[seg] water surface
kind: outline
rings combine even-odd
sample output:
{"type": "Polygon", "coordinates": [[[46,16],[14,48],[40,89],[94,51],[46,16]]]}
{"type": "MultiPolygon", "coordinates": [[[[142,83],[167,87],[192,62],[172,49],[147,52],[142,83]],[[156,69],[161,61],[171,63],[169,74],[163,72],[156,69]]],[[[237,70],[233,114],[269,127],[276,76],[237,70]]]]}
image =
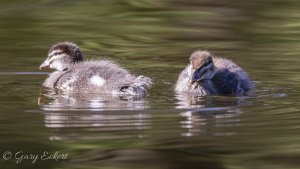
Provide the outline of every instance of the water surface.
{"type": "Polygon", "coordinates": [[[106,1],[70,1],[50,0],[40,1],[18,1],[0,2],[0,134],[0,158],[1,168],[149,168],[196,168],[229,169],[252,168],[259,169],[271,168],[275,169],[300,168],[299,106],[300,76],[299,42],[300,3],[292,0],[284,1],[246,1],[240,2],[229,0],[214,2],[203,0],[199,1],[165,0],[124,1],[120,0],[106,1]],[[117,97],[93,94],[84,95],[76,94],[61,94],[42,88],[41,84],[49,73],[38,71],[38,67],[45,58],[49,48],[54,42],[69,40],[78,43],[87,59],[110,59],[120,64],[134,74],[152,77],[155,83],[148,97],[144,99],[129,97],[117,97]],[[188,58],[194,49],[208,49],[218,56],[222,56],[232,60],[245,69],[256,83],[256,87],[251,96],[240,97],[226,96],[212,96],[196,97],[175,94],[173,90],[174,84],[180,72],[188,62],[188,58]],[[21,151],[25,154],[62,153],[68,154],[68,160],[24,160],[18,163],[16,159],[5,160],[3,154],[8,151],[14,154],[21,151]]]}

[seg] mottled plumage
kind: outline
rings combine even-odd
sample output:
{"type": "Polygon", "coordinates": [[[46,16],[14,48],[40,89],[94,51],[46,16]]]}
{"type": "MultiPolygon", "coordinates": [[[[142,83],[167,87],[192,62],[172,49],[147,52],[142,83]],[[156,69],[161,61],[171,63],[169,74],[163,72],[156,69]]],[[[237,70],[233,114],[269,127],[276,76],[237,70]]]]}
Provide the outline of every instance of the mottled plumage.
{"type": "Polygon", "coordinates": [[[190,58],[190,63],[180,74],[176,84],[175,91],[181,93],[185,92],[198,94],[201,95],[223,95],[234,94],[239,95],[244,94],[249,91],[253,88],[253,84],[244,70],[231,61],[227,59],[215,57],[208,51],[200,51],[198,50],[193,53],[190,58]]]}
{"type": "Polygon", "coordinates": [[[144,76],[140,76],[136,77],[132,75],[126,70],[118,65],[112,62],[107,60],[93,61],[83,61],[83,56],[78,46],[70,42],[63,42],[55,45],[49,50],[48,58],[44,62],[40,67],[41,69],[45,67],[49,67],[57,70],[49,75],[43,84],[46,87],[71,92],[89,92],[94,93],[117,94],[142,95],[146,94],[152,83],[150,78],[144,76]]]}

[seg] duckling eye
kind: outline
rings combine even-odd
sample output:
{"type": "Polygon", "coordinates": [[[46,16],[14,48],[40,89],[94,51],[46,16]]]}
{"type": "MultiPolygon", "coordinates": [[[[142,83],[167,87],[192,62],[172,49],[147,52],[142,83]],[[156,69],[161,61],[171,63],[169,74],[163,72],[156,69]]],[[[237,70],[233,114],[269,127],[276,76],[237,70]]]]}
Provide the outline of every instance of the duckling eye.
{"type": "Polygon", "coordinates": [[[52,55],[54,56],[62,54],[64,52],[56,52],[52,55]]]}
{"type": "Polygon", "coordinates": [[[212,61],[207,61],[204,65],[204,66],[208,66],[211,62],[212,61]]]}
{"type": "Polygon", "coordinates": [[[206,62],[203,66],[205,67],[209,65],[209,62],[206,62]]]}

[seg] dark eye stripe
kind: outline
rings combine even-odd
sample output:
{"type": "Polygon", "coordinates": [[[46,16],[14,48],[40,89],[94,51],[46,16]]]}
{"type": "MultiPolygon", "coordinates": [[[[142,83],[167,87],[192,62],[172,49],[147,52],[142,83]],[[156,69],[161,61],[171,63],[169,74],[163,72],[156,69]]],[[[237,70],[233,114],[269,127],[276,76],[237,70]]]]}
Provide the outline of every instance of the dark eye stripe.
{"type": "Polygon", "coordinates": [[[201,69],[207,66],[213,62],[210,60],[206,62],[201,66],[200,67],[199,69],[201,69]]]}
{"type": "Polygon", "coordinates": [[[49,58],[53,58],[51,57],[56,56],[62,54],[64,52],[55,52],[55,53],[49,56],[49,58]]]}

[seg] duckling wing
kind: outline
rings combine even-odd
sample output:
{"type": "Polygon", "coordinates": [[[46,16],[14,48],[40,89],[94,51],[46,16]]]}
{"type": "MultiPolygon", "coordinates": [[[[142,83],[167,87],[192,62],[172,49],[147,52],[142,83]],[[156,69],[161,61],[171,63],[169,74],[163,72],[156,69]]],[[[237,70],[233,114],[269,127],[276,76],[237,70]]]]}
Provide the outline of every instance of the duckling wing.
{"type": "Polygon", "coordinates": [[[239,80],[238,76],[234,73],[230,71],[228,70],[230,69],[222,68],[224,69],[219,69],[215,74],[215,75],[212,80],[217,89],[220,94],[234,94],[236,93],[238,88],[239,88],[239,80]]]}
{"type": "Polygon", "coordinates": [[[135,77],[129,73],[129,72],[118,65],[113,63],[114,62],[106,61],[88,61],[78,65],[74,65],[73,71],[72,74],[78,78],[77,82],[79,86],[77,87],[80,87],[90,91],[108,93],[112,90],[115,90],[120,88],[125,85],[131,84],[135,79],[135,77]]]}

